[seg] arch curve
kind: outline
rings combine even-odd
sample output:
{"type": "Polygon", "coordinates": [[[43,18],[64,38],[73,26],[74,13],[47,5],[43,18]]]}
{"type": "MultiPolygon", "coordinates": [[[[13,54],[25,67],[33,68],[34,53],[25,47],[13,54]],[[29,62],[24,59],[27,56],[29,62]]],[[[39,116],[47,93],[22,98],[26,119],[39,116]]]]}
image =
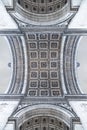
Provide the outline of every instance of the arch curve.
{"type": "Polygon", "coordinates": [[[70,128],[71,118],[73,118],[76,116],[68,110],[66,110],[66,109],[59,106],[52,105],[48,104],[39,104],[41,105],[37,105],[29,106],[25,107],[18,111],[14,116],[14,117],[18,119],[18,127],[20,127],[23,123],[32,118],[36,118],[37,116],[41,117],[46,116],[55,118],[62,121],[63,122],[70,128]]]}
{"type": "MultiPolygon", "coordinates": [[[[44,5],[44,7],[42,6],[38,7],[40,5],[38,4],[37,4],[38,6],[35,6],[35,4],[34,5],[34,7],[31,3],[30,1],[30,5],[24,3],[20,4],[17,2],[16,1],[15,8],[15,13],[14,13],[11,15],[20,21],[21,20],[23,22],[28,23],[26,24],[32,23],[32,25],[51,25],[60,23],[65,21],[66,20],[67,20],[72,17],[72,15],[75,13],[71,13],[70,10],[70,4],[68,0],[68,2],[62,1],[61,4],[62,2],[63,6],[61,5],[62,7],[58,9],[54,10],[56,7],[56,6],[60,6],[55,2],[55,8],[54,6],[53,8],[54,4],[53,4],[51,8],[51,6],[47,6],[45,7],[45,4],[41,4],[44,5]],[[30,6],[29,8],[34,8],[31,10],[25,8],[27,7],[30,6]],[[37,14],[35,10],[38,10],[37,8],[39,8],[39,12],[37,11],[37,14]]],[[[60,2],[60,1],[57,0],[57,2],[61,3],[60,2]]],[[[52,3],[54,2],[50,2],[52,3]]],[[[36,3],[34,2],[33,3],[36,3]]]]}

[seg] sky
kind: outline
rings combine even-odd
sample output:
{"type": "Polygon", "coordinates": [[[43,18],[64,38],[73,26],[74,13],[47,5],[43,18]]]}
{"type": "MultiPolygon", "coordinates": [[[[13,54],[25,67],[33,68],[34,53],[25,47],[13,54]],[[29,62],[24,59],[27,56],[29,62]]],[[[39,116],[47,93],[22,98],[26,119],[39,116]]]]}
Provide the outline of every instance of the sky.
{"type": "Polygon", "coordinates": [[[12,67],[9,67],[8,64],[9,63],[13,62],[12,61],[12,57],[10,47],[8,41],[4,36],[0,36],[0,93],[4,93],[7,89],[9,85],[11,77],[12,69],[12,67]]]}
{"type": "Polygon", "coordinates": [[[76,62],[79,62],[80,64],[81,65],[77,68],[76,69],[77,81],[79,85],[79,86],[83,92],[87,94],[87,36],[84,36],[80,38],[77,48],[76,57],[76,62]]]}

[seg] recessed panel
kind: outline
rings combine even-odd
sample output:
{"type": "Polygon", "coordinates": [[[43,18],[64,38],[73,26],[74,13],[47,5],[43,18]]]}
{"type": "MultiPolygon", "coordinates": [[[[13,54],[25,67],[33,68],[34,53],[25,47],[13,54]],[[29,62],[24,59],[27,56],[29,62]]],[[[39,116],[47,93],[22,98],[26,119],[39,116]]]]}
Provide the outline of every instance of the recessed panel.
{"type": "Polygon", "coordinates": [[[69,130],[69,127],[62,121],[54,117],[46,116],[38,116],[34,118],[32,118],[30,119],[25,122],[21,125],[19,130],[26,130],[24,129],[29,130],[69,130]]]}
{"type": "Polygon", "coordinates": [[[67,0],[47,0],[49,1],[45,0],[32,0],[26,1],[28,0],[21,0],[23,1],[19,0],[18,1],[18,3],[26,10],[30,12],[36,13],[39,14],[47,14],[52,13],[59,10],[64,7],[67,3],[67,0]]]}
{"type": "Polygon", "coordinates": [[[53,96],[57,97],[62,95],[60,81],[60,67],[60,45],[59,47],[60,41],[60,34],[55,33],[49,34],[51,33],[33,33],[29,33],[27,34],[28,54],[28,60],[29,72],[28,70],[29,75],[28,84],[29,84],[28,89],[28,96],[40,96],[44,97],[49,96],[53,96]]]}

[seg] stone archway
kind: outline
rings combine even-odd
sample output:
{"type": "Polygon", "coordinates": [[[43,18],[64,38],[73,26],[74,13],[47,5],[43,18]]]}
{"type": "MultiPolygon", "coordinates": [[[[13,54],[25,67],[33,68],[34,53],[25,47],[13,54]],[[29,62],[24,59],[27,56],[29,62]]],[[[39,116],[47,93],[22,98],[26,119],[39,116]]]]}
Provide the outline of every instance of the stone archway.
{"type": "Polygon", "coordinates": [[[65,123],[58,119],[50,116],[39,116],[32,118],[23,123],[20,127],[19,130],[69,130],[69,128],[65,123]]]}
{"type": "Polygon", "coordinates": [[[48,127],[51,129],[52,128],[54,128],[54,129],[55,130],[56,127],[57,128],[59,129],[60,127],[60,130],[67,130],[71,129],[71,119],[75,117],[73,113],[72,113],[68,110],[64,108],[57,106],[45,104],[39,104],[41,105],[36,105],[25,107],[19,110],[14,116],[14,118],[18,118],[17,119],[18,130],[28,130],[28,127],[30,130],[31,124],[32,122],[33,124],[32,123],[32,128],[31,130],[35,129],[33,128],[38,128],[38,130],[43,127],[43,128],[44,129],[48,130],[48,127]],[[51,122],[51,119],[53,119],[53,122],[51,122]],[[35,120],[37,120],[36,122],[35,124],[35,120]],[[44,120],[46,121],[44,124],[44,120]],[[47,126],[45,129],[44,127],[46,126],[47,126]]]}

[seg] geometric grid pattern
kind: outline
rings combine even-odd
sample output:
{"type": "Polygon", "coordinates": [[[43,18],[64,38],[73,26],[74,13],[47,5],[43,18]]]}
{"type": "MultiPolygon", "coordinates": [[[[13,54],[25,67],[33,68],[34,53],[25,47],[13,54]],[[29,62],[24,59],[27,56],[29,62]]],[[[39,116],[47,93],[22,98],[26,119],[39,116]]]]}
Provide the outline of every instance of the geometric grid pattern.
{"type": "Polygon", "coordinates": [[[69,126],[68,128],[65,123],[60,121],[60,120],[57,119],[52,117],[42,116],[44,117],[38,117],[32,118],[24,123],[20,126],[20,130],[69,130],[69,126]]]}
{"type": "Polygon", "coordinates": [[[60,47],[59,43],[60,41],[60,36],[56,33],[50,34],[46,33],[48,34],[27,34],[28,46],[28,52],[29,76],[29,84],[28,95],[31,96],[61,96],[61,90],[59,82],[59,67],[60,47]]]}
{"type": "Polygon", "coordinates": [[[18,3],[25,9],[30,12],[41,14],[45,14],[54,12],[58,10],[59,10],[64,7],[67,2],[67,0],[18,0],[18,3]]]}

